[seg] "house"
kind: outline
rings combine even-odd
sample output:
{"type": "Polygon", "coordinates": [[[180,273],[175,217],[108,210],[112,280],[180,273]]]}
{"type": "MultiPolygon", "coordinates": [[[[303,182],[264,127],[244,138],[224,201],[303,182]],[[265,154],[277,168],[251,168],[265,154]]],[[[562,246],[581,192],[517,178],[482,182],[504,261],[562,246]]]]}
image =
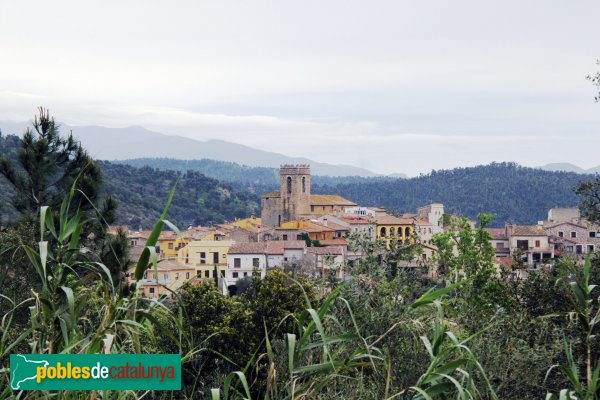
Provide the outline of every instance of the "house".
{"type": "MultiPolygon", "coordinates": [[[[149,298],[157,298],[163,295],[172,296],[172,292],[180,288],[185,282],[189,281],[195,277],[195,271],[192,265],[182,265],[172,260],[163,260],[158,263],[156,269],[152,266],[144,272],[144,276],[138,283],[138,288],[142,295],[149,298]]],[[[130,272],[130,276],[133,276],[134,268],[130,272]]]]}
{"type": "Polygon", "coordinates": [[[227,255],[230,248],[235,242],[228,240],[200,240],[190,242],[184,247],[179,250],[177,260],[179,264],[193,266],[197,277],[203,279],[212,279],[225,277],[227,266],[227,255]]]}
{"type": "Polygon", "coordinates": [[[427,221],[432,224],[432,229],[434,234],[439,233],[443,231],[443,222],[444,208],[443,204],[437,203],[433,203],[426,206],[421,207],[417,209],[417,217],[422,220],[427,221]]]}
{"type": "Polygon", "coordinates": [[[267,241],[259,242],[239,243],[232,245],[227,254],[227,268],[225,276],[227,286],[235,285],[236,280],[258,274],[263,278],[267,270],[275,268],[281,268],[287,265],[293,266],[305,260],[306,252],[306,242],[302,240],[294,240],[292,241],[267,241]]]}
{"type": "Polygon", "coordinates": [[[344,265],[346,250],[345,246],[328,246],[326,247],[311,247],[307,248],[307,258],[310,264],[314,269],[314,275],[320,277],[325,281],[329,279],[333,276],[337,279],[344,279],[344,265]]]}
{"type": "Polygon", "coordinates": [[[495,253],[495,257],[500,258],[505,258],[510,257],[510,248],[509,237],[508,239],[506,228],[484,228],[489,233],[491,237],[490,242],[493,248],[495,253]]]}
{"type": "Polygon", "coordinates": [[[584,222],[579,223],[566,221],[564,222],[546,224],[545,229],[550,236],[555,250],[559,252],[561,256],[573,257],[582,259],[587,255],[600,250],[600,226],[588,224],[584,222]]]}
{"type": "Polygon", "coordinates": [[[385,240],[387,248],[389,248],[392,242],[398,243],[404,245],[413,239],[414,227],[414,219],[393,216],[388,214],[384,214],[382,215],[376,215],[374,218],[376,225],[376,235],[377,239],[385,240]]]}
{"type": "Polygon", "coordinates": [[[554,258],[555,253],[554,248],[550,246],[549,236],[543,226],[530,226],[506,225],[505,229],[508,238],[510,250],[510,256],[513,257],[517,254],[521,254],[523,261],[529,266],[535,268],[539,267],[549,260],[554,258]]]}

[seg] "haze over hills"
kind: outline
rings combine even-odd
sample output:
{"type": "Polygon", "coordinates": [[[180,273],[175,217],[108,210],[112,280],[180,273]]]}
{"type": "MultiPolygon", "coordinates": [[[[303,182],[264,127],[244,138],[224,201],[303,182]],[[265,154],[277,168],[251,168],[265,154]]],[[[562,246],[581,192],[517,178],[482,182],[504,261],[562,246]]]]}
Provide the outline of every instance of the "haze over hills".
{"type": "MultiPolygon", "coordinates": [[[[232,162],[253,167],[266,167],[277,168],[282,164],[310,164],[312,173],[316,175],[337,176],[351,176],[370,177],[379,175],[369,170],[349,165],[337,165],[318,162],[302,157],[293,157],[273,152],[264,151],[247,146],[221,140],[211,140],[201,141],[179,136],[171,136],[149,130],[140,126],[133,126],[122,128],[113,128],[98,126],[81,126],[73,127],[63,124],[61,130],[66,133],[71,129],[74,136],[78,138],[91,155],[96,159],[115,160],[122,160],[136,158],[145,158],[166,157],[187,160],[209,159],[232,162]]],[[[30,123],[24,123],[0,122],[0,128],[6,134],[15,134],[20,135],[30,123]]],[[[397,176],[406,177],[402,173],[397,176]]]]}
{"type": "Polygon", "coordinates": [[[591,174],[600,173],[600,165],[589,169],[585,169],[571,163],[550,163],[543,166],[539,167],[540,169],[548,171],[556,171],[573,172],[581,174],[591,174]]]}

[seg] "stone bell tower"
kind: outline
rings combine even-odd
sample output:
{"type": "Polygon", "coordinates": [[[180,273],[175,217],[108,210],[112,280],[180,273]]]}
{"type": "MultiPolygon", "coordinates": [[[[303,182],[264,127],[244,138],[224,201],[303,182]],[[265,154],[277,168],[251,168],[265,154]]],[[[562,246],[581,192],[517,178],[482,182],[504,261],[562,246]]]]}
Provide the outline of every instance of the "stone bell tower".
{"type": "Polygon", "coordinates": [[[281,222],[300,219],[311,214],[310,199],[311,195],[310,170],[310,165],[289,165],[285,164],[280,166],[280,197],[282,214],[281,215],[281,222]]]}

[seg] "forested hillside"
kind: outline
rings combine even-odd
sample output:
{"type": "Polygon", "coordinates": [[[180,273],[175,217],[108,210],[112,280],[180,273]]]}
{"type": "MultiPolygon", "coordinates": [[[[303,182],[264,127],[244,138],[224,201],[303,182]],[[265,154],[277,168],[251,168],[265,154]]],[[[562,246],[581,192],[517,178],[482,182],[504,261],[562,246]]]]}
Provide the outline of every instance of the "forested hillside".
{"type": "MultiPolygon", "coordinates": [[[[162,170],[195,171],[224,182],[233,183],[238,187],[252,189],[259,193],[271,191],[277,188],[279,184],[278,169],[265,167],[253,167],[230,162],[209,159],[189,160],[183,160],[168,158],[139,158],[112,162],[121,163],[138,167],[147,166],[162,170]]],[[[399,179],[397,177],[379,176],[375,177],[345,176],[340,177],[336,176],[316,175],[312,173],[312,183],[319,185],[336,185],[342,183],[389,182],[399,179]]]]}
{"type": "MultiPolygon", "coordinates": [[[[580,180],[588,180],[593,176],[566,172],[558,172],[522,167],[513,163],[494,163],[490,165],[439,171],[409,179],[313,176],[312,192],[316,194],[338,194],[364,206],[381,206],[395,212],[413,212],[418,207],[431,202],[439,202],[445,204],[447,212],[465,215],[474,219],[479,212],[489,212],[498,215],[492,224],[498,226],[508,222],[523,224],[533,224],[546,217],[549,207],[575,207],[578,201],[572,190],[580,180]]],[[[118,219],[120,223],[147,228],[158,216],[172,186],[179,179],[178,189],[168,217],[179,226],[216,223],[260,213],[260,195],[277,188],[277,170],[270,168],[248,167],[233,163],[210,160],[187,161],[168,159],[128,160],[129,163],[142,165],[151,161],[156,168],[134,166],[101,161],[100,165],[105,175],[104,194],[111,194],[119,202],[118,219]]],[[[0,200],[5,206],[1,209],[3,222],[13,217],[8,202],[10,194],[4,182],[0,182],[0,200]]],[[[0,149],[3,154],[14,154],[19,140],[14,136],[0,136],[0,149]]]]}
{"type": "Polygon", "coordinates": [[[547,209],[554,207],[576,207],[579,202],[572,189],[580,180],[590,180],[593,176],[574,173],[545,171],[520,166],[513,163],[493,163],[489,165],[449,170],[433,171],[429,174],[406,180],[401,179],[390,182],[376,182],[357,184],[341,184],[333,186],[324,185],[313,187],[313,192],[318,193],[334,192],[361,204],[377,205],[401,212],[414,212],[416,207],[432,202],[443,203],[447,212],[465,215],[474,219],[479,212],[495,213],[497,217],[492,223],[499,226],[507,222],[522,224],[533,224],[547,217],[547,209]]]}
{"type": "MultiPolygon", "coordinates": [[[[259,213],[259,196],[248,191],[237,191],[225,184],[196,172],[163,171],[147,167],[137,168],[125,165],[99,161],[104,177],[102,195],[110,194],[118,202],[117,219],[120,224],[126,224],[137,229],[140,225],[145,229],[150,229],[159,216],[173,186],[178,181],[177,189],[167,218],[179,226],[196,225],[218,223],[259,213]]],[[[12,189],[2,177],[0,177],[0,224],[5,224],[17,216],[10,203],[13,194],[12,189]]],[[[19,137],[11,135],[5,136],[0,135],[0,154],[7,155],[14,161],[19,143],[19,137]]]]}

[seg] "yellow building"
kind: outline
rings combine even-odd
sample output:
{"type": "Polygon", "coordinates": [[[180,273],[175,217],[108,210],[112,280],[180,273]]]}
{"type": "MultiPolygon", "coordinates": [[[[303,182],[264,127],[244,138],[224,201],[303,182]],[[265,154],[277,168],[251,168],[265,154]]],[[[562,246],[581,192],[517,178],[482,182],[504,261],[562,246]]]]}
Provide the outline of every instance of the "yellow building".
{"type": "Polygon", "coordinates": [[[197,277],[202,279],[219,277],[224,277],[227,269],[227,254],[234,241],[228,240],[202,240],[198,241],[191,241],[184,247],[179,250],[177,259],[179,264],[190,266],[194,268],[197,277]],[[215,266],[218,272],[215,274],[215,266]]]}
{"type": "Polygon", "coordinates": [[[169,231],[165,231],[160,234],[158,241],[158,244],[160,248],[159,257],[162,259],[174,259],[178,257],[178,251],[187,245],[189,241],[187,238],[178,236],[175,232],[169,231]]]}
{"type": "MultiPolygon", "coordinates": [[[[153,298],[157,298],[163,295],[172,296],[172,292],[178,289],[186,282],[196,277],[194,266],[182,265],[173,261],[160,261],[155,269],[153,265],[145,271],[144,276],[139,282],[139,292],[146,297],[153,298]]],[[[134,269],[129,274],[133,277],[134,269]]]]}
{"type": "Polygon", "coordinates": [[[403,245],[408,243],[412,243],[412,241],[414,230],[414,218],[400,218],[387,214],[381,215],[375,216],[377,239],[386,240],[386,245],[389,250],[390,243],[395,242],[403,245]]]}

